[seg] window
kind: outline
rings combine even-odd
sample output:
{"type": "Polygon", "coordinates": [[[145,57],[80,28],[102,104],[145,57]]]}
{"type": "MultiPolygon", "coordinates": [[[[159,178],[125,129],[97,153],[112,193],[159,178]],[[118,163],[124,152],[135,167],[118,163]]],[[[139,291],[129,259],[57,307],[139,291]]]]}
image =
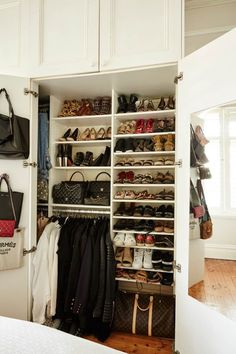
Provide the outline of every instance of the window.
{"type": "Polygon", "coordinates": [[[206,154],[209,160],[209,164],[208,165],[212,174],[212,179],[208,180],[204,180],[204,188],[208,205],[212,212],[216,214],[236,214],[236,108],[228,107],[212,110],[204,116],[204,131],[205,135],[211,142],[205,146],[206,154]]]}

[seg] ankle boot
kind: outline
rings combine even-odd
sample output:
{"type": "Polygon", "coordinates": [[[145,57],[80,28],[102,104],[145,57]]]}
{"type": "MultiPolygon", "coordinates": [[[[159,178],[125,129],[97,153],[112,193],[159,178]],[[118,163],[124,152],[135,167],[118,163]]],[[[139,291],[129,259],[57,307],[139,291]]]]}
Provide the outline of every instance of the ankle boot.
{"type": "Polygon", "coordinates": [[[103,158],[101,162],[101,166],[107,166],[107,164],[109,160],[111,152],[111,150],[109,146],[106,146],[105,152],[103,158]]]}
{"type": "Polygon", "coordinates": [[[161,97],[161,99],[158,105],[158,109],[163,110],[164,110],[166,105],[165,102],[164,97],[161,97]]]}
{"type": "Polygon", "coordinates": [[[100,113],[101,115],[110,114],[111,112],[111,97],[107,96],[103,96],[105,97],[102,97],[101,109],[100,113]]]}
{"type": "Polygon", "coordinates": [[[93,114],[98,115],[100,114],[102,102],[102,97],[96,97],[93,102],[93,114]]]}
{"type": "Polygon", "coordinates": [[[132,94],[131,93],[129,103],[127,108],[127,112],[136,112],[136,104],[135,104],[138,99],[138,97],[136,95],[132,94]]]}
{"type": "Polygon", "coordinates": [[[74,159],[74,163],[76,166],[80,166],[82,163],[84,159],[84,153],[82,152],[77,152],[74,159]]]}
{"type": "Polygon", "coordinates": [[[85,155],[84,161],[82,162],[81,166],[91,166],[93,159],[93,153],[89,151],[87,151],[85,155]]]}
{"type": "Polygon", "coordinates": [[[117,113],[126,113],[127,111],[128,104],[126,98],[126,96],[124,95],[120,95],[118,98],[118,104],[119,104],[118,108],[117,113]]]}

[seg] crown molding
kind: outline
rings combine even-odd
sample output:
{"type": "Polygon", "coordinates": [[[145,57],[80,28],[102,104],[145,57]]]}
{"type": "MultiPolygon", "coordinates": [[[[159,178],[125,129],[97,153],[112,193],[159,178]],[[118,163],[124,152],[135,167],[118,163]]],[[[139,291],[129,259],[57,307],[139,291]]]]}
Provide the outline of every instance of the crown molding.
{"type": "Polygon", "coordinates": [[[236,3],[236,0],[185,0],[185,6],[186,10],[189,10],[199,8],[210,7],[214,6],[225,5],[233,3],[236,3]]]}

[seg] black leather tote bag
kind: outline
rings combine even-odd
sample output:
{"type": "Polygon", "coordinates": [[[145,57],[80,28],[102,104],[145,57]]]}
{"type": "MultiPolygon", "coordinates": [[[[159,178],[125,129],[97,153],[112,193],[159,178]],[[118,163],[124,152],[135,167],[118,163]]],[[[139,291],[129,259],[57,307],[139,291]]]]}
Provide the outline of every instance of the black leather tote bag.
{"type": "Polygon", "coordinates": [[[69,181],[63,181],[60,183],[53,186],[52,193],[53,202],[57,204],[83,204],[84,202],[84,197],[86,192],[87,186],[87,182],[84,181],[84,176],[83,175],[80,171],[76,171],[71,176],[69,181]],[[73,176],[78,173],[82,176],[83,180],[83,181],[72,181],[73,176]]]}
{"type": "MultiPolygon", "coordinates": [[[[13,219],[12,208],[11,201],[9,197],[9,192],[4,192],[0,191],[0,220],[9,220],[13,219]]],[[[24,194],[20,192],[12,191],[12,196],[13,202],[16,218],[16,222],[15,227],[18,227],[20,219],[22,207],[23,197],[24,194]]],[[[3,179],[6,183],[9,189],[11,189],[9,181],[9,178],[7,174],[2,174],[0,177],[0,186],[3,179]]]]}
{"type": "Polygon", "coordinates": [[[29,120],[15,115],[9,96],[5,88],[0,89],[0,94],[4,93],[9,105],[9,116],[4,115],[0,113],[0,159],[27,159],[29,155],[29,120]]]}
{"type": "Polygon", "coordinates": [[[89,182],[87,191],[85,199],[85,204],[92,205],[102,205],[106,206],[110,205],[110,181],[104,181],[98,180],[98,177],[104,174],[110,177],[111,176],[107,173],[105,172],[101,172],[96,176],[95,181],[91,181],[89,182]]]}

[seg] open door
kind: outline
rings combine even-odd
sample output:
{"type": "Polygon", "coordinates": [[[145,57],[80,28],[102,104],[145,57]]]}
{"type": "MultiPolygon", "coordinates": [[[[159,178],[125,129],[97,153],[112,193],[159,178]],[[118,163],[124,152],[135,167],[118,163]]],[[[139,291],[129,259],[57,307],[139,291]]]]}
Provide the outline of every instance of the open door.
{"type": "MultiPolygon", "coordinates": [[[[26,250],[30,250],[32,246],[36,244],[36,237],[35,226],[36,220],[35,216],[36,204],[36,192],[37,168],[30,167],[23,167],[23,160],[6,160],[0,159],[0,173],[7,173],[10,177],[11,186],[13,190],[19,191],[24,193],[20,225],[25,228],[24,246],[26,250]]],[[[31,254],[24,256],[24,267],[14,270],[0,271],[0,316],[7,316],[22,319],[30,319],[31,287],[31,276],[30,272],[31,254]]],[[[0,75],[0,88],[6,88],[11,100],[15,114],[26,118],[30,119],[30,154],[28,162],[37,161],[37,119],[31,119],[37,117],[37,99],[30,94],[24,95],[24,88],[30,89],[30,80],[26,78],[21,78],[17,77],[0,75]]],[[[0,112],[8,115],[8,105],[3,93],[0,97],[0,112]]]]}
{"type": "Polygon", "coordinates": [[[176,295],[177,301],[176,324],[176,340],[175,347],[176,353],[185,354],[220,354],[224,353],[231,354],[236,354],[236,343],[235,339],[236,329],[236,323],[212,309],[197,301],[188,295],[189,249],[189,198],[190,158],[189,154],[190,128],[190,117],[196,112],[227,104],[236,100],[236,29],[235,29],[181,60],[179,64],[179,72],[183,72],[183,79],[178,81],[178,123],[177,158],[183,159],[183,166],[177,170],[177,249],[176,257],[177,263],[181,264],[181,272],[176,273],[176,295]]]}

